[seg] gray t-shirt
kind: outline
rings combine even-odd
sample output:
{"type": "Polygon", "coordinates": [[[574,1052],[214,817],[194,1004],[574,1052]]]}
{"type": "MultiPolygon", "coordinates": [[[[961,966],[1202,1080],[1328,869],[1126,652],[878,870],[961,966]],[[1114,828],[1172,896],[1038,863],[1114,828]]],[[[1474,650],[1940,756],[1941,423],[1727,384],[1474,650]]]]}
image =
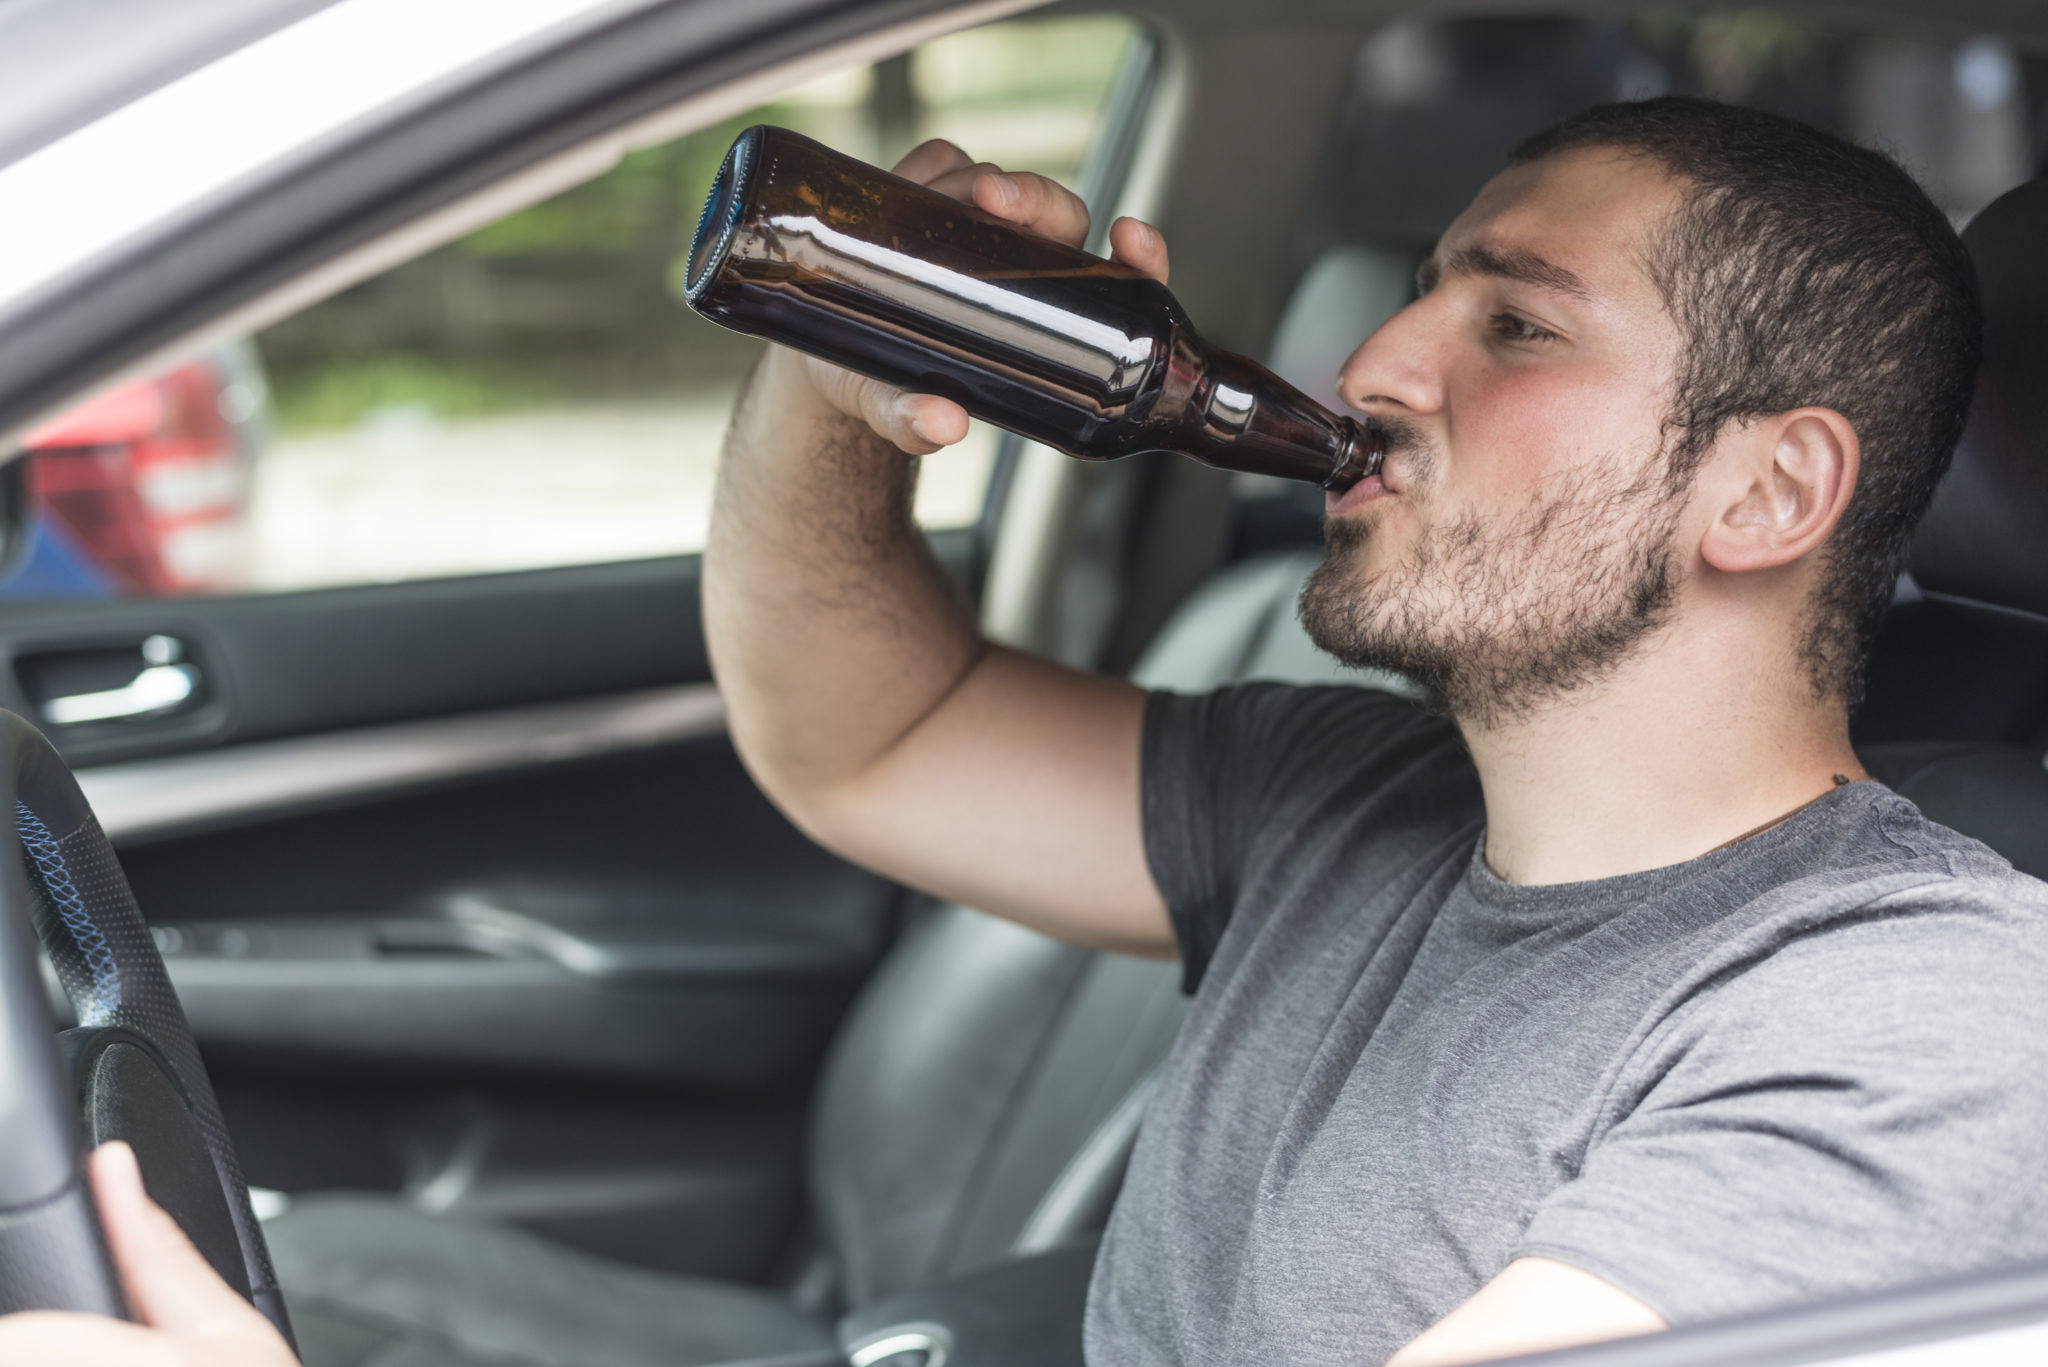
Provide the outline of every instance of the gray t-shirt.
{"type": "Polygon", "coordinates": [[[1086,1340],[1092,1366],[1379,1363],[1524,1254],[1558,1259],[1597,1274],[1677,1323],[2048,1255],[2048,889],[1874,782],[1846,785],[1763,834],[1678,866],[1584,883],[1534,887],[1503,884],[1479,858],[1483,816],[1475,773],[1452,727],[1367,690],[1254,685],[1200,697],[1155,696],[1146,714],[1142,790],[1147,857],[1173,914],[1196,999],[1146,1119],[1091,1287],[1086,1340]]]}

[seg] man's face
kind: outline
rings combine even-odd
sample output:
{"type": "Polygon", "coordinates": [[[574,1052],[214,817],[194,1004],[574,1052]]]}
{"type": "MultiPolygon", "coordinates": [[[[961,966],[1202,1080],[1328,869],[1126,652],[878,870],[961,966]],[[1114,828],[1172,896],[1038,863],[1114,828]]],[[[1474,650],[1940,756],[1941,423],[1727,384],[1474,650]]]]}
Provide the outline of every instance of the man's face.
{"type": "Polygon", "coordinates": [[[1338,389],[1389,436],[1385,473],[1328,502],[1326,556],[1302,595],[1302,620],[1317,644],[1349,663],[1393,668],[1412,675],[1455,717],[1484,726],[1522,714],[1545,698],[1600,677],[1663,623],[1676,585],[1677,493],[1667,488],[1664,425],[1680,337],[1643,262],[1681,189],[1652,163],[1597,150],[1561,154],[1499,175],[1445,234],[1421,275],[1422,296],[1376,332],[1347,360],[1338,389]]]}

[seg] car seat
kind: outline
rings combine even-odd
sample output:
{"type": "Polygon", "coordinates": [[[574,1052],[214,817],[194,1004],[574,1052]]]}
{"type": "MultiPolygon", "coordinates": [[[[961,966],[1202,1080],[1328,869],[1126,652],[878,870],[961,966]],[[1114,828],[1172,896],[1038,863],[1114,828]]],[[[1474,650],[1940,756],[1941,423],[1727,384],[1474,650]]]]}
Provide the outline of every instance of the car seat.
{"type": "MultiPolygon", "coordinates": [[[[1985,307],[1984,365],[1968,428],[1913,545],[1911,573],[1917,593],[1962,617],[1990,618],[2048,635],[2048,336],[2048,261],[2040,247],[2048,237],[2048,179],[2038,178],[2007,193],[1975,217],[1963,234],[1977,269],[1985,307]]],[[[1871,773],[1920,806],[1929,817],[1986,842],[2024,872],[2048,879],[2048,776],[2038,738],[2028,746],[1931,742],[1871,746],[1862,754],[1871,773]]]]}

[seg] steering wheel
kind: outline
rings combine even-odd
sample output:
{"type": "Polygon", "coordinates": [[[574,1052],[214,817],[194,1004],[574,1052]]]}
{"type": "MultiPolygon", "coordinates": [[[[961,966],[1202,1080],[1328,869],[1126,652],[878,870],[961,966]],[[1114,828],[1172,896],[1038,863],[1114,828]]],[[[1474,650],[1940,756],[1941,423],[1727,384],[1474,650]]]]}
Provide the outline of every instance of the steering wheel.
{"type": "Polygon", "coordinates": [[[0,1313],[31,1309],[68,1309],[123,1316],[127,1311],[82,1171],[85,1148],[116,1138],[133,1145],[148,1193],[173,1216],[218,1273],[291,1338],[289,1322],[242,1173],[185,1016],[114,852],[69,770],[45,737],[17,715],[0,710],[0,1313]],[[79,1026],[58,1034],[36,954],[38,940],[76,1009],[79,1026]]]}

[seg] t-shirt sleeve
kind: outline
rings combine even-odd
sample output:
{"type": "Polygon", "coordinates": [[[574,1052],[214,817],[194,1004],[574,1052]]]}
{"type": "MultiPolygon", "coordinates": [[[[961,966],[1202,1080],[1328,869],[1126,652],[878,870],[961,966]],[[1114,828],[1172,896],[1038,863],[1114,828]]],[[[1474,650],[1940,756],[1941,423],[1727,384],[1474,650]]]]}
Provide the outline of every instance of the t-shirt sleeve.
{"type": "Polygon", "coordinates": [[[1873,907],[1868,921],[1791,943],[1666,1017],[1643,1044],[1615,1120],[1585,1153],[1578,1175],[1540,1204],[1514,1254],[1556,1258],[1605,1278],[1677,1324],[2048,1254],[2048,963],[2038,898],[2020,909],[1873,907]]]}
{"type": "Polygon", "coordinates": [[[1316,802],[1336,778],[1372,768],[1374,752],[1389,737],[1412,728],[1422,714],[1394,696],[1359,687],[1304,687],[1257,682],[1196,696],[1154,691],[1146,707],[1141,754],[1141,802],[1145,850],[1152,875],[1168,906],[1183,963],[1185,992],[1194,992],[1233,913],[1240,881],[1261,837],[1316,802]]]}

